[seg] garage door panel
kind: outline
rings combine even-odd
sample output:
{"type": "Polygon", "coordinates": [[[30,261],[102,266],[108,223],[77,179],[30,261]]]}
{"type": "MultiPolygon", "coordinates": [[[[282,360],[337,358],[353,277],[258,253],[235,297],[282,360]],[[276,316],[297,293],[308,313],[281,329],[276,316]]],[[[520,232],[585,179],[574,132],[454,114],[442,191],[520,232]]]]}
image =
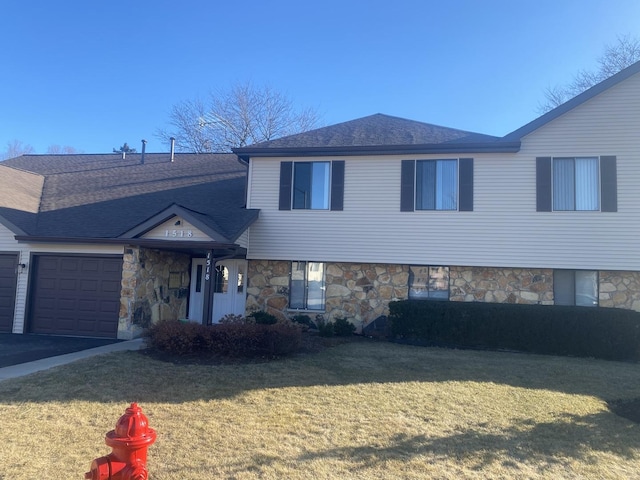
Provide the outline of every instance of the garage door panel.
{"type": "Polygon", "coordinates": [[[15,301],[17,282],[17,268],[18,258],[17,254],[0,254],[0,332],[6,333],[12,331],[13,323],[14,319],[15,301]]]}
{"type": "Polygon", "coordinates": [[[48,333],[83,336],[116,337],[117,331],[121,284],[122,259],[102,257],[70,257],[50,255],[36,256],[36,269],[34,286],[31,292],[32,298],[31,332],[36,333],[48,333]]]}

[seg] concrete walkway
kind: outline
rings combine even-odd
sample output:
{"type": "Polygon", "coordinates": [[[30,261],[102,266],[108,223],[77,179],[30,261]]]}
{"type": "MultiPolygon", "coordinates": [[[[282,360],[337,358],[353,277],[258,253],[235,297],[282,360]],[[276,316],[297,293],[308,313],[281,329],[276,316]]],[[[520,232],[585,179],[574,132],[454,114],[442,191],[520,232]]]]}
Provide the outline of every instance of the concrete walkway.
{"type": "Polygon", "coordinates": [[[115,343],[98,347],[57,356],[42,359],[26,363],[0,368],[0,381],[19,377],[58,366],[67,364],[82,359],[102,354],[119,351],[134,350],[138,350],[144,347],[144,340],[140,338],[133,340],[115,343]]]}

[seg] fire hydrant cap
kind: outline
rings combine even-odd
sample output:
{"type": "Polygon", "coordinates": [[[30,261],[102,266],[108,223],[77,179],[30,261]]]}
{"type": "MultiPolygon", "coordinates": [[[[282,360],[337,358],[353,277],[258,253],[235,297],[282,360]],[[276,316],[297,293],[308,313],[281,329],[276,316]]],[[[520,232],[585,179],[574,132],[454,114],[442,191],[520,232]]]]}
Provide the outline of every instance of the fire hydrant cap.
{"type": "Polygon", "coordinates": [[[136,403],[132,403],[130,407],[125,410],[125,414],[120,417],[116,424],[115,430],[108,432],[105,439],[106,443],[111,446],[114,444],[150,444],[154,442],[156,437],[156,432],[148,426],[148,418],[142,413],[142,409],[136,403]]]}

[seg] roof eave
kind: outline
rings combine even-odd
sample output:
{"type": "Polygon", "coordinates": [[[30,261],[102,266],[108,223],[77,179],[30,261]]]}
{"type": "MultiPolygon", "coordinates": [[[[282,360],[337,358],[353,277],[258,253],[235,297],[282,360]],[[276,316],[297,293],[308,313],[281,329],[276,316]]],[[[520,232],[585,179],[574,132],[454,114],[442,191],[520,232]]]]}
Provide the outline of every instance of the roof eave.
{"type": "Polygon", "coordinates": [[[271,157],[316,156],[355,156],[365,154],[385,154],[390,155],[456,153],[514,153],[519,151],[521,142],[495,141],[497,142],[479,143],[436,144],[402,145],[349,146],[323,147],[308,147],[286,148],[269,147],[257,148],[245,147],[232,150],[241,158],[247,160],[251,157],[271,157]]]}

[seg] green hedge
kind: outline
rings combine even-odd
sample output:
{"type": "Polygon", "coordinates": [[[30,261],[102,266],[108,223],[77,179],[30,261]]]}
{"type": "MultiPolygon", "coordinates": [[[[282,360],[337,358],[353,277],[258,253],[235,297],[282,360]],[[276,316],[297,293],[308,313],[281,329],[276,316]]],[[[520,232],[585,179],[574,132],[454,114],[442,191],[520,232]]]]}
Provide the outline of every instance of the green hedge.
{"type": "Polygon", "coordinates": [[[434,345],[458,347],[505,349],[535,353],[578,356],[618,360],[640,360],[640,312],[622,309],[564,306],[520,305],[509,304],[404,300],[390,303],[391,334],[395,339],[434,345]]]}

